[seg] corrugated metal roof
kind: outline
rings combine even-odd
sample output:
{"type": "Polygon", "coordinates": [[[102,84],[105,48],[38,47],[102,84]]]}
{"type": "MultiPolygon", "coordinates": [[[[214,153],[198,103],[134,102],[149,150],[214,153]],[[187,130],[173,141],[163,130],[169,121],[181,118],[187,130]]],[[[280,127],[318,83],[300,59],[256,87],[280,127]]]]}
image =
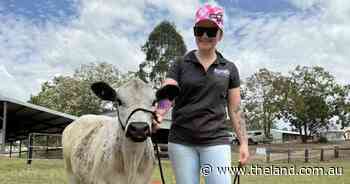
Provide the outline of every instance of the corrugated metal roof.
{"type": "Polygon", "coordinates": [[[53,110],[40,106],[32,104],[27,102],[23,102],[18,100],[6,97],[5,97],[0,94],[0,102],[4,102],[5,101],[16,104],[28,107],[29,108],[35,109],[38,110],[49,113],[65,117],[73,120],[77,119],[77,117],[72,115],[68,114],[53,110]]]}
{"type": "Polygon", "coordinates": [[[275,129],[271,129],[271,131],[282,133],[290,134],[299,135],[301,134],[298,132],[290,131],[275,129]]]}
{"type": "MultiPolygon", "coordinates": [[[[11,141],[15,140],[24,139],[28,136],[29,133],[37,132],[44,133],[62,133],[65,127],[78,117],[71,115],[53,110],[40,106],[25,102],[20,101],[12,98],[6,97],[0,94],[0,113],[2,117],[3,107],[3,102],[7,102],[7,116],[6,137],[6,141],[11,141]]],[[[0,126],[2,126],[1,122],[0,126]]]]}
{"type": "MultiPolygon", "coordinates": [[[[299,132],[290,131],[275,129],[271,129],[271,134],[273,132],[277,133],[281,133],[290,134],[299,135],[299,132]]],[[[251,131],[247,131],[247,133],[263,132],[265,131],[262,130],[249,130],[251,131]]]]}

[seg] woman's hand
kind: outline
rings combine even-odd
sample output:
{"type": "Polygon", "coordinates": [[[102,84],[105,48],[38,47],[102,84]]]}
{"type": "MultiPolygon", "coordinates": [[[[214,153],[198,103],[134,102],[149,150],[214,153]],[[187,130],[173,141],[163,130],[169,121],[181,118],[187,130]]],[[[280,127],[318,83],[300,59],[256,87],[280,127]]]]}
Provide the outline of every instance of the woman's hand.
{"type": "Polygon", "coordinates": [[[155,118],[157,118],[157,122],[155,119],[152,119],[153,123],[152,124],[152,133],[156,133],[160,128],[160,123],[162,122],[163,118],[163,117],[158,111],[157,113],[157,109],[156,108],[155,114],[155,118]]]}
{"type": "Polygon", "coordinates": [[[242,165],[246,165],[248,163],[250,155],[248,147],[248,144],[246,143],[244,143],[240,145],[239,152],[239,161],[242,165]]]}
{"type": "MultiPolygon", "coordinates": [[[[154,133],[158,130],[160,129],[160,124],[163,120],[164,117],[174,103],[174,99],[173,101],[171,101],[167,99],[163,99],[156,103],[155,106],[156,107],[154,111],[155,113],[155,117],[158,121],[157,122],[154,118],[152,121],[153,121],[152,126],[152,132],[154,133]]],[[[162,82],[162,86],[170,85],[174,85],[178,86],[178,84],[176,80],[170,78],[167,78],[162,82]]]]}
{"type": "Polygon", "coordinates": [[[172,102],[167,99],[164,99],[156,103],[156,109],[154,110],[155,114],[155,119],[153,119],[153,121],[152,132],[154,133],[158,130],[160,129],[160,123],[163,121],[164,117],[171,107],[172,106],[172,102]]]}

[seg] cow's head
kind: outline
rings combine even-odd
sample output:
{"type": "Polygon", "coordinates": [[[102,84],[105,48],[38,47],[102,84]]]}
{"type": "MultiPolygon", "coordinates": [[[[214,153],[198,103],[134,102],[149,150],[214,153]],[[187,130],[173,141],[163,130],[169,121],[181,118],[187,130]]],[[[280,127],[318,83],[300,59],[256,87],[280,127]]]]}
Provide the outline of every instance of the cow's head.
{"type": "Polygon", "coordinates": [[[134,79],[122,85],[116,90],[111,87],[107,84],[103,82],[99,82],[92,84],[91,88],[96,95],[100,98],[104,100],[115,102],[119,111],[119,116],[120,122],[125,129],[125,136],[131,139],[136,142],[141,142],[145,141],[152,131],[152,118],[153,114],[149,112],[141,110],[133,111],[136,109],[145,109],[152,110],[152,103],[154,99],[154,93],[152,87],[140,80],[134,79]]]}

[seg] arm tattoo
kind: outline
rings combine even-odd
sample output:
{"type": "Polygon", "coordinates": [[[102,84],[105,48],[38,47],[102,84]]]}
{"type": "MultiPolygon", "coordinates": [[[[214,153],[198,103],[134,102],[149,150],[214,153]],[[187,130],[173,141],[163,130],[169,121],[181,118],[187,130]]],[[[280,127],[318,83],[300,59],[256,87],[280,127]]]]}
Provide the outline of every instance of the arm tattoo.
{"type": "Polygon", "coordinates": [[[240,109],[241,109],[239,104],[237,107],[233,109],[231,114],[230,117],[238,139],[239,139],[241,143],[247,143],[247,140],[246,125],[244,113],[241,113],[240,109]]]}
{"type": "Polygon", "coordinates": [[[241,106],[240,105],[238,106],[234,109],[234,113],[239,113],[241,109],[241,106]]]}
{"type": "Polygon", "coordinates": [[[240,122],[240,134],[241,134],[240,136],[241,140],[248,141],[247,138],[246,126],[245,115],[244,113],[239,113],[240,119],[239,124],[240,122]]]}

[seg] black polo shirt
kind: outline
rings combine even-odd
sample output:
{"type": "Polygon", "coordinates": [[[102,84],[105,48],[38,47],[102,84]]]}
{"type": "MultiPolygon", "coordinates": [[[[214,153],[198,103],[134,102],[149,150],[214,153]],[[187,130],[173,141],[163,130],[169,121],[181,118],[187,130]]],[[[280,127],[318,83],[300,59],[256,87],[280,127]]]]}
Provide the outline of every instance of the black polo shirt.
{"type": "Polygon", "coordinates": [[[193,145],[209,145],[230,144],[230,135],[225,124],[226,117],[227,95],[228,89],[235,88],[240,86],[240,82],[238,70],[234,63],[227,60],[217,51],[217,58],[213,64],[208,69],[206,73],[204,68],[199,62],[195,54],[195,49],[182,57],[173,62],[167,73],[166,77],[171,78],[177,81],[181,89],[180,95],[175,100],[175,105],[172,112],[172,123],[169,135],[169,142],[193,145]]]}

